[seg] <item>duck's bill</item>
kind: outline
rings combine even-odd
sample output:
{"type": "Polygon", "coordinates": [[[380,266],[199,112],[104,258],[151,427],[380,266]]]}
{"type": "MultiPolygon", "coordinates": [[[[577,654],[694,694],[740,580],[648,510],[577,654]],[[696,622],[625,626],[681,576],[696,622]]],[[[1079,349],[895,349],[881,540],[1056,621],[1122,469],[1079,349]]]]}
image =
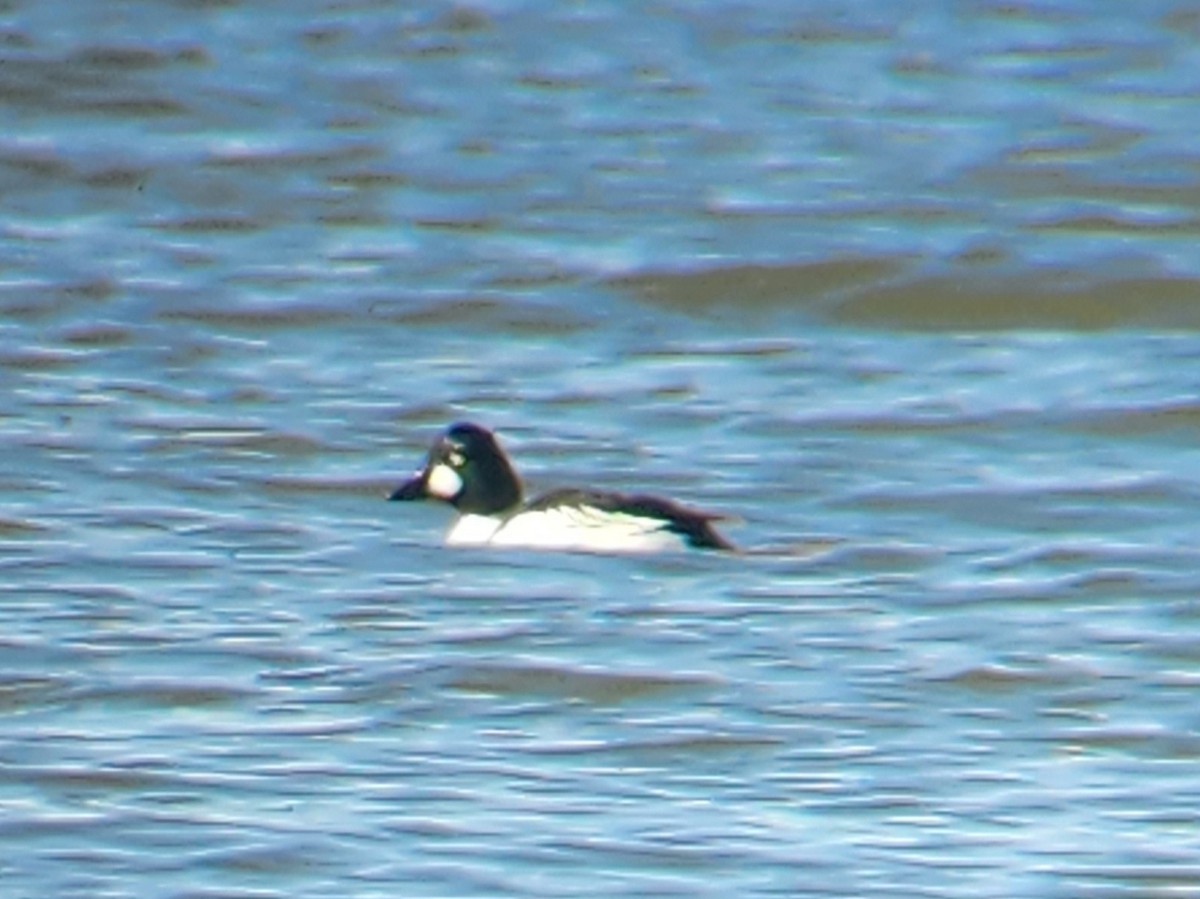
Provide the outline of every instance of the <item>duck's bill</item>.
{"type": "Polygon", "coordinates": [[[426,481],[422,473],[416,476],[402,484],[388,496],[388,500],[399,501],[421,500],[427,498],[426,481]]]}

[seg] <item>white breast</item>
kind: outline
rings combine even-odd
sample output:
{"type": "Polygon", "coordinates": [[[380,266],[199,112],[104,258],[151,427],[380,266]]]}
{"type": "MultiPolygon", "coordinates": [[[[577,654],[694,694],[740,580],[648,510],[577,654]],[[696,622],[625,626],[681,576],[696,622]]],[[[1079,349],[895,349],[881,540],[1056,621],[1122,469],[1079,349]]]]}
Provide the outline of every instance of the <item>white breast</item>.
{"type": "Polygon", "coordinates": [[[502,523],[501,519],[483,515],[467,514],[457,519],[445,537],[445,544],[450,545],[467,546],[488,544],[502,523]]]}
{"type": "Polygon", "coordinates": [[[589,506],[564,505],[541,510],[522,512],[504,522],[487,540],[492,545],[563,550],[603,552],[658,552],[682,549],[685,545],[681,536],[667,529],[668,523],[662,520],[600,510],[589,506]]]}

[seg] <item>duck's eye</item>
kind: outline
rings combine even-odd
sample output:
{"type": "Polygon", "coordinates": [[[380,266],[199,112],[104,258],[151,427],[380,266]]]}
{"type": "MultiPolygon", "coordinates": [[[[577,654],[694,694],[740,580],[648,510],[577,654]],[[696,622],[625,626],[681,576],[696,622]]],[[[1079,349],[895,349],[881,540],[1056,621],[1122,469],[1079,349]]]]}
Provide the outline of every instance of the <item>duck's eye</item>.
{"type": "Polygon", "coordinates": [[[464,465],[466,460],[464,455],[457,450],[452,450],[447,454],[446,461],[454,468],[460,468],[464,465]]]}

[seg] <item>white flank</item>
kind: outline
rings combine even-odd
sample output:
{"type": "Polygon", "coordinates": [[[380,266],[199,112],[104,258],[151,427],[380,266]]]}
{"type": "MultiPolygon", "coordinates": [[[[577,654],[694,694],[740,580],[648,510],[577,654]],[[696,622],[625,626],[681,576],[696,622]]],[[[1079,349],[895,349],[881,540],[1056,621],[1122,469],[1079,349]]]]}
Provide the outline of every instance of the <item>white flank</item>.
{"type": "Polygon", "coordinates": [[[522,512],[503,524],[487,542],[493,545],[545,549],[602,552],[658,552],[682,549],[685,545],[683,538],[668,529],[668,521],[600,510],[593,507],[565,505],[548,509],[522,512]]]}
{"type": "Polygon", "coordinates": [[[454,524],[445,537],[446,545],[462,546],[483,545],[489,543],[502,522],[499,519],[487,516],[471,514],[467,514],[460,517],[454,524]]]}
{"type": "Polygon", "coordinates": [[[444,463],[438,463],[430,470],[426,483],[426,490],[431,496],[448,501],[453,500],[461,491],[463,487],[462,479],[454,470],[444,463]]]}

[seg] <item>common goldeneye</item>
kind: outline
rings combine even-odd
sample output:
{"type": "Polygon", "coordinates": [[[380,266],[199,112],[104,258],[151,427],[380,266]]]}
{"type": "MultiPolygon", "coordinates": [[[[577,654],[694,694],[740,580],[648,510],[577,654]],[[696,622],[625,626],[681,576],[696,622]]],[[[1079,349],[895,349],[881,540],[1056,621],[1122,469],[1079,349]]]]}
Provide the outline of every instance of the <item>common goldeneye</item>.
{"type": "Polygon", "coordinates": [[[389,495],[390,500],[438,499],[455,507],[459,515],[446,536],[447,545],[486,545],[598,552],[652,552],[692,547],[733,551],[734,547],[711,526],[720,516],[696,510],[656,496],[561,488],[523,504],[521,482],[490,430],[472,423],[456,423],[431,446],[424,468],[389,495]]]}

